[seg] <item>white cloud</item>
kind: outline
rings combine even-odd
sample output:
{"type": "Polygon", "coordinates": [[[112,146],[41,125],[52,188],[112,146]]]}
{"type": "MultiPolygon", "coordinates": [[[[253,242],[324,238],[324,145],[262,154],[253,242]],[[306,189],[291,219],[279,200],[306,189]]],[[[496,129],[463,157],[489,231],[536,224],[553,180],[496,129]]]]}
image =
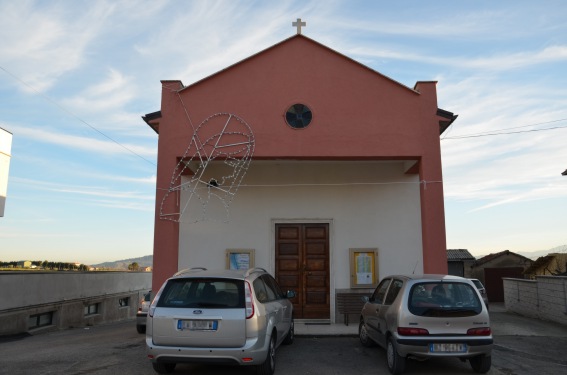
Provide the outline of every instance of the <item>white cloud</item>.
{"type": "Polygon", "coordinates": [[[18,137],[25,137],[42,143],[46,143],[72,148],[104,155],[121,154],[135,154],[144,157],[155,157],[157,151],[154,147],[149,147],[137,144],[119,143],[108,140],[95,139],[94,137],[84,137],[60,133],[53,130],[48,130],[40,128],[34,128],[22,126],[12,125],[11,129],[16,133],[18,137]]]}
{"type": "Polygon", "coordinates": [[[131,80],[115,69],[109,69],[108,75],[104,81],[98,84],[86,88],[84,91],[77,94],[72,98],[64,100],[63,105],[67,108],[71,108],[74,113],[92,113],[105,114],[108,112],[119,110],[135,98],[136,94],[135,85],[129,81],[131,80]]]}
{"type": "Polygon", "coordinates": [[[376,46],[370,46],[352,47],[348,49],[348,55],[355,56],[358,58],[366,59],[370,58],[377,59],[390,59],[436,65],[461,69],[490,71],[495,72],[521,68],[547,63],[567,61],[567,45],[555,45],[542,48],[540,50],[516,52],[505,52],[488,56],[482,56],[478,57],[446,55],[440,56],[433,51],[417,53],[414,49],[408,51],[398,47],[393,50],[385,48],[376,48],[376,46]]]}
{"type": "Polygon", "coordinates": [[[85,6],[86,3],[81,3],[81,12],[77,12],[65,2],[47,5],[31,1],[5,1],[0,4],[0,22],[2,26],[0,49],[0,64],[22,80],[28,85],[17,85],[21,89],[27,91],[31,90],[41,92],[45,91],[52,87],[60,76],[75,69],[84,62],[87,47],[92,42],[103,27],[105,19],[112,13],[114,6],[110,3],[98,1],[85,6]]]}
{"type": "Polygon", "coordinates": [[[100,186],[62,184],[39,180],[15,177],[13,182],[37,190],[45,191],[60,194],[68,201],[80,202],[86,205],[92,205],[106,207],[119,208],[150,211],[154,209],[155,195],[135,190],[118,190],[100,186]]]}

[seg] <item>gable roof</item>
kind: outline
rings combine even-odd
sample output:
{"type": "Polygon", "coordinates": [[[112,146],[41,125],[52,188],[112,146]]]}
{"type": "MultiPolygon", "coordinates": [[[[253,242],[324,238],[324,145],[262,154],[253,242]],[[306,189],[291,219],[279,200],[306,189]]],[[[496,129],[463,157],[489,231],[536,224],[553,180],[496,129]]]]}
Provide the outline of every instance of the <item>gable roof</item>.
{"type": "Polygon", "coordinates": [[[466,249],[447,249],[447,257],[448,261],[459,261],[472,260],[476,260],[476,258],[466,249]]]}
{"type": "Polygon", "coordinates": [[[546,266],[550,264],[553,259],[555,255],[548,255],[540,257],[539,257],[533,264],[524,271],[525,274],[529,274],[533,273],[538,269],[546,266]]]}
{"type": "Polygon", "coordinates": [[[482,257],[475,262],[475,265],[480,265],[486,263],[495,259],[502,256],[511,255],[515,256],[527,261],[532,262],[534,262],[532,260],[519,254],[512,252],[508,250],[506,250],[496,253],[492,253],[483,257],[482,257]]]}
{"type": "Polygon", "coordinates": [[[363,68],[400,86],[417,94],[420,92],[411,88],[379,72],[333,49],[302,34],[295,34],[293,36],[283,40],[242,60],[228,66],[187,86],[185,86],[179,90],[179,92],[197,85],[222,73],[225,72],[258,56],[289,43],[297,39],[303,39],[315,45],[323,48],[363,68]]]}
{"type": "MultiPolygon", "coordinates": [[[[567,253],[551,253],[544,256],[539,257],[538,259],[533,262],[531,266],[526,269],[525,274],[533,274],[539,269],[543,267],[547,267],[553,260],[557,258],[557,261],[560,262],[567,261],[567,253]]],[[[556,275],[564,275],[560,273],[556,275]]],[[[559,267],[563,268],[562,266],[559,267]]]]}
{"type": "MultiPolygon", "coordinates": [[[[185,86],[180,81],[176,81],[180,87],[176,90],[179,92],[189,89],[230,70],[242,64],[270,51],[298,40],[302,40],[323,49],[368,71],[377,76],[387,80],[404,89],[416,95],[421,95],[417,84],[427,82],[427,81],[418,81],[413,89],[381,73],[331,48],[301,34],[297,34],[286,39],[248,57],[224,68],[189,85],[185,86]]],[[[440,136],[459,116],[437,107],[437,112],[439,127],[439,132],[440,136]]],[[[158,111],[142,116],[142,119],[159,135],[159,125],[161,117],[161,112],[158,111]]],[[[435,83],[437,81],[429,81],[435,83]]]]}

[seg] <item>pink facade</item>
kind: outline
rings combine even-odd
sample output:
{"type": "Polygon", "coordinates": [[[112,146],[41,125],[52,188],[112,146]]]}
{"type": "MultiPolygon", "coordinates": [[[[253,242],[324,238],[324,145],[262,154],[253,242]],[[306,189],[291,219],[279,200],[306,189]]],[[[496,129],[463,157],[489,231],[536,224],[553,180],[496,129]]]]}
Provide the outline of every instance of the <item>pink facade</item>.
{"type": "Polygon", "coordinates": [[[163,81],[161,111],[144,116],[145,121],[159,134],[153,278],[154,291],[167,278],[178,270],[179,238],[179,223],[159,218],[162,199],[171,182],[172,172],[186,149],[195,127],[210,115],[221,112],[230,112],[246,120],[254,128],[255,148],[253,160],[291,159],[296,160],[408,160],[408,173],[419,174],[419,181],[427,181],[420,186],[424,269],[425,273],[447,273],[442,173],[439,135],[456,117],[452,113],[438,109],[435,82],[419,82],[411,89],[356,62],[302,35],[296,35],[243,61],[187,87],[179,81],[163,81]],[[288,107],[296,103],[306,104],[312,110],[313,120],[307,128],[299,130],[286,126],[284,116],[288,107]]]}

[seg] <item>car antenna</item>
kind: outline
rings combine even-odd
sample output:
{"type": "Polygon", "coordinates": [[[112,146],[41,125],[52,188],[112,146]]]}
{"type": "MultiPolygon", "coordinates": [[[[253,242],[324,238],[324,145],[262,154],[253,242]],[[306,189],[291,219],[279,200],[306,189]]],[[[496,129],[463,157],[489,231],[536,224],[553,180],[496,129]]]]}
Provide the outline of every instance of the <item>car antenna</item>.
{"type": "Polygon", "coordinates": [[[415,271],[418,264],[419,260],[417,260],[413,270],[412,275],[415,274],[415,271]]]}

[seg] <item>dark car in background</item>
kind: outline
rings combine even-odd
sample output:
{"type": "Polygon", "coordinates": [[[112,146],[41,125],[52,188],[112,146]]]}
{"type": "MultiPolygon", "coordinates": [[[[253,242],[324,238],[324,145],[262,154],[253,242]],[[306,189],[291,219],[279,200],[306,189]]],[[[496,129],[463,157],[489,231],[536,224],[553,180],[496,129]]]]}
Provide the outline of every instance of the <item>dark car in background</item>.
{"type": "Polygon", "coordinates": [[[468,279],[471,280],[474,284],[475,286],[479,291],[487,308],[488,310],[489,308],[489,303],[485,287],[484,286],[480,280],[476,279],[468,279]]]}
{"type": "Polygon", "coordinates": [[[151,301],[151,291],[146,293],[145,293],[139,302],[136,317],[136,326],[137,332],[142,334],[146,332],[146,325],[147,315],[151,301]]]}

